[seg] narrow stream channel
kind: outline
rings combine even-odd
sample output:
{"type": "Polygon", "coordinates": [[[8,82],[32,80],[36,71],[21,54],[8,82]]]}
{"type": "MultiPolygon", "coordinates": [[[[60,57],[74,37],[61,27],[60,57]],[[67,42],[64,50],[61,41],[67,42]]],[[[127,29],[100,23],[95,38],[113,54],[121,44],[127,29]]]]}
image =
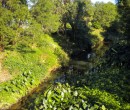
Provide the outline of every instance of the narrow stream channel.
{"type": "MultiPolygon", "coordinates": [[[[68,82],[69,77],[75,77],[73,76],[76,75],[80,75],[78,76],[85,74],[86,74],[92,71],[97,71],[95,70],[94,69],[94,68],[99,60],[101,60],[101,58],[104,54],[105,52],[108,48],[106,45],[105,47],[102,43],[92,52],[88,54],[87,53],[88,60],[86,61],[75,60],[71,60],[69,65],[68,67],[64,67],[59,70],[58,70],[49,74],[51,75],[49,76],[36,88],[30,93],[26,96],[22,98],[19,102],[13,105],[8,109],[12,109],[11,110],[13,109],[28,110],[27,108],[29,103],[31,103],[38,95],[43,93],[49,86],[53,86],[56,85],[54,84],[58,82],[60,83],[64,83],[68,82]]],[[[77,80],[73,78],[72,79],[71,81],[74,82],[77,80]]]]}

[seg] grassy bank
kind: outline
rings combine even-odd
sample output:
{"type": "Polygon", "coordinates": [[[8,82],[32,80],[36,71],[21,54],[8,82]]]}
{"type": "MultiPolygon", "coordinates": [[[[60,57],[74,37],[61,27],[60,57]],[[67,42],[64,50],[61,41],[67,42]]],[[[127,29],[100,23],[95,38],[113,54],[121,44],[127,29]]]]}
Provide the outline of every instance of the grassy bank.
{"type": "Polygon", "coordinates": [[[5,53],[5,56],[2,62],[2,68],[7,69],[10,75],[11,73],[11,80],[9,80],[0,84],[0,109],[4,109],[7,108],[18,101],[20,98],[24,96],[34,88],[39,85],[42,80],[53,70],[60,67],[62,63],[64,65],[67,63],[68,59],[67,55],[64,52],[58,45],[59,44],[55,43],[51,37],[47,35],[44,35],[40,41],[40,42],[34,44],[22,45],[24,44],[18,45],[13,49],[5,50],[4,55],[5,53]]]}

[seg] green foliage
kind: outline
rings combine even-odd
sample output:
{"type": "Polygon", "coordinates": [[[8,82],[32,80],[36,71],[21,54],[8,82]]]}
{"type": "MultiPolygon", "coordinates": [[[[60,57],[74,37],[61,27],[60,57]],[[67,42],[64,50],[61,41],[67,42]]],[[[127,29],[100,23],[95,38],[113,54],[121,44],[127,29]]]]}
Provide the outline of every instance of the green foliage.
{"type": "Polygon", "coordinates": [[[101,24],[98,22],[94,22],[93,25],[93,27],[97,29],[101,29],[101,24]]]}
{"type": "Polygon", "coordinates": [[[107,3],[98,2],[95,4],[95,8],[93,20],[93,25],[95,28],[99,28],[102,27],[103,28],[110,27],[111,23],[115,20],[118,14],[117,15],[117,10],[115,5],[109,2],[107,3]]]}
{"type": "Polygon", "coordinates": [[[45,93],[38,96],[33,102],[29,104],[28,109],[44,109],[46,110],[54,108],[53,109],[63,110],[67,109],[72,110],[84,110],[86,109],[95,110],[102,109],[100,110],[111,109],[118,109],[120,108],[120,104],[118,100],[117,101],[117,97],[113,95],[103,91],[99,91],[98,89],[90,89],[85,86],[86,87],[71,87],[70,85],[66,84],[60,85],[62,84],[59,84],[54,87],[54,88],[52,87],[48,89],[45,93]]]}
{"type": "Polygon", "coordinates": [[[62,22],[64,26],[64,30],[66,34],[67,25],[70,24],[71,28],[68,28],[72,30],[73,38],[75,40],[77,36],[77,40],[79,38],[79,39],[83,39],[83,37],[85,34],[87,30],[87,22],[91,21],[91,17],[93,14],[93,7],[90,1],[82,0],[79,1],[75,0],[73,2],[69,0],[68,1],[64,3],[63,7],[64,9],[62,15],[62,22]],[[78,35],[79,33],[79,36],[78,35]]]}
{"type": "Polygon", "coordinates": [[[22,2],[19,0],[10,0],[6,1],[5,5],[2,5],[2,3],[0,3],[0,17],[1,15],[0,22],[1,26],[0,27],[0,47],[4,49],[4,48],[9,46],[14,45],[17,43],[20,36],[21,31],[23,31],[24,26],[27,26],[27,22],[30,22],[28,21],[30,17],[30,16],[27,6],[23,4],[19,4],[22,2]]]}
{"type": "Polygon", "coordinates": [[[72,29],[71,25],[68,23],[66,25],[67,30],[68,29],[72,29]]]}
{"type": "Polygon", "coordinates": [[[56,8],[54,0],[39,0],[38,2],[31,10],[32,15],[36,21],[42,25],[43,31],[48,33],[52,32],[56,32],[58,29],[60,24],[59,19],[60,21],[60,16],[56,10],[56,8]]]}
{"type": "Polygon", "coordinates": [[[104,39],[104,38],[101,33],[103,33],[103,30],[99,28],[100,29],[91,28],[91,30],[89,30],[89,37],[87,37],[91,40],[92,46],[92,47],[96,47],[94,46],[101,44],[104,39]]]}

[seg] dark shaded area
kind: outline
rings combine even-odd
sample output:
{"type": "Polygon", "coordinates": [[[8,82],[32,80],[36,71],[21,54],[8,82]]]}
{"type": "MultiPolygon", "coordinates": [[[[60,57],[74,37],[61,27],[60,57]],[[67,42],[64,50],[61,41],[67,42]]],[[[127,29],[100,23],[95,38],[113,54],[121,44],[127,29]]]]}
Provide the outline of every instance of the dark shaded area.
{"type": "Polygon", "coordinates": [[[92,51],[91,44],[90,40],[85,36],[85,33],[84,35],[80,34],[80,31],[77,32],[76,38],[74,41],[73,37],[72,30],[68,30],[67,33],[67,35],[65,36],[61,33],[57,34],[57,33],[52,34],[53,37],[56,42],[67,52],[71,59],[83,60],[87,60],[87,54],[91,52],[92,51]]]}
{"type": "Polygon", "coordinates": [[[124,67],[128,69],[130,69],[130,46],[126,45],[116,44],[110,48],[108,52],[107,50],[106,56],[108,64],[108,65],[112,65],[112,62],[114,67],[114,65],[120,67],[120,68],[124,67]]]}
{"type": "MultiPolygon", "coordinates": [[[[68,54],[72,59],[83,60],[87,60],[87,54],[91,52],[92,51],[91,47],[91,43],[90,38],[89,40],[87,36],[88,34],[89,28],[88,28],[85,20],[83,18],[88,14],[85,11],[86,5],[84,1],[74,1],[73,5],[74,4],[77,3],[77,7],[74,6],[74,10],[76,11],[72,11],[73,9],[71,11],[71,7],[67,8],[67,10],[65,14],[64,14],[62,19],[63,25],[63,30],[61,29],[59,29],[58,35],[57,33],[53,33],[52,35],[54,39],[68,54]],[[71,29],[68,29],[67,26],[67,22],[70,25],[71,29]]],[[[69,3],[70,1],[64,1],[66,5],[66,2],[69,3]]]]}

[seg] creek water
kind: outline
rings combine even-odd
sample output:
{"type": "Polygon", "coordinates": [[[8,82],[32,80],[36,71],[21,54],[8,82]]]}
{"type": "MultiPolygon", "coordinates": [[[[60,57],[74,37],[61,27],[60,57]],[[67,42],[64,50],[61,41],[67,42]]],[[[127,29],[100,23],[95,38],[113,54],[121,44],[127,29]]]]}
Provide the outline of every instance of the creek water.
{"type": "Polygon", "coordinates": [[[65,83],[69,81],[70,77],[72,77],[71,82],[76,82],[76,79],[72,78],[76,75],[81,76],[84,74],[86,74],[92,72],[96,72],[97,70],[95,68],[98,63],[101,59],[105,52],[108,48],[108,47],[103,45],[103,43],[100,43],[100,45],[94,49],[93,50],[90,54],[89,52],[86,56],[87,58],[86,62],[84,59],[84,61],[76,60],[71,60],[68,66],[69,67],[64,67],[59,70],[56,71],[51,73],[50,74],[44,81],[45,82],[43,82],[26,96],[20,99],[19,102],[13,105],[8,109],[12,109],[11,110],[13,109],[28,110],[27,108],[29,103],[31,103],[39,94],[43,94],[49,86],[51,86],[56,85],[54,84],[58,82],[61,83],[65,83]]]}

